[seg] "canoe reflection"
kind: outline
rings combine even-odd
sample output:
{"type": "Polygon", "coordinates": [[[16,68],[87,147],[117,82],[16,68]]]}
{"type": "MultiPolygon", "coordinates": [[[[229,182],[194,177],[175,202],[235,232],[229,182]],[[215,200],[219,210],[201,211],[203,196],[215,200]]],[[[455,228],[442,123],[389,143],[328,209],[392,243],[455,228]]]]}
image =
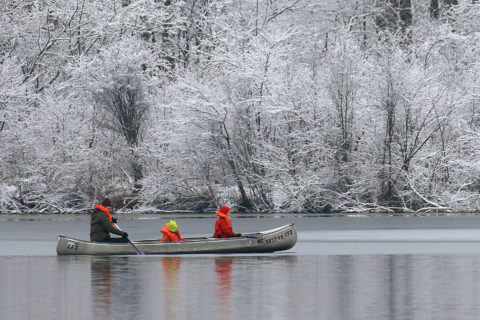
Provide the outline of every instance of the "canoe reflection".
{"type": "Polygon", "coordinates": [[[139,304],[138,303],[140,289],[137,285],[141,278],[138,266],[131,262],[128,257],[110,257],[91,257],[90,262],[90,269],[92,301],[93,311],[96,319],[113,319],[118,312],[118,307],[126,303],[134,306],[139,304]]]}

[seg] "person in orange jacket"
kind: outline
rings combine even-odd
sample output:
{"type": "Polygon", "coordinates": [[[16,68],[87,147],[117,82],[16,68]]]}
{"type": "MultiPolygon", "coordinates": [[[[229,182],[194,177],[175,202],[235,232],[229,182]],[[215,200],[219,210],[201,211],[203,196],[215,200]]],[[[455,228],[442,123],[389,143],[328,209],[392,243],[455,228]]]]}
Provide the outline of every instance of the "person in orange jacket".
{"type": "Polygon", "coordinates": [[[182,237],[179,229],[178,226],[174,220],[172,220],[167,223],[164,226],[161,230],[161,231],[164,235],[162,239],[161,238],[161,242],[167,242],[169,241],[174,242],[178,241],[182,241],[186,240],[182,237]]]}
{"type": "Polygon", "coordinates": [[[222,206],[216,213],[216,214],[219,218],[217,220],[215,224],[215,231],[213,235],[214,238],[219,238],[238,237],[242,235],[233,232],[231,221],[230,218],[230,208],[227,206],[222,206]]]}

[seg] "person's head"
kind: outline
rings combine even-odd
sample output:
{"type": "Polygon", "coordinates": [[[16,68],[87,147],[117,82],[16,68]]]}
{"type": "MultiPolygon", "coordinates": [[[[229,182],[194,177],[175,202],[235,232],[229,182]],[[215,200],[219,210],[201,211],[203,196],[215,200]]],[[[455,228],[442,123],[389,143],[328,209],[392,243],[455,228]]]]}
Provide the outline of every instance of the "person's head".
{"type": "Polygon", "coordinates": [[[175,221],[174,220],[170,220],[167,224],[167,229],[171,232],[176,232],[178,229],[178,227],[175,221]]]}
{"type": "Polygon", "coordinates": [[[220,207],[220,212],[228,215],[230,214],[230,207],[223,205],[225,206],[220,207]]]}
{"type": "Polygon", "coordinates": [[[104,198],[101,204],[102,206],[106,208],[110,211],[112,210],[112,203],[111,199],[107,198],[104,198]]]}

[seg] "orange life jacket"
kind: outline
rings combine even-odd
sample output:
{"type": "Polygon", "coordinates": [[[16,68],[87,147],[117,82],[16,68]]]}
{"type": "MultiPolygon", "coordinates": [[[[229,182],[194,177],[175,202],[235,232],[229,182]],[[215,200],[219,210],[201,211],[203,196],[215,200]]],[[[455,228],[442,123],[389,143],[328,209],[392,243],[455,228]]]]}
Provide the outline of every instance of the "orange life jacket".
{"type": "Polygon", "coordinates": [[[97,209],[106,213],[108,217],[110,222],[111,222],[113,226],[114,225],[111,215],[108,209],[101,205],[102,204],[98,204],[94,206],[94,209],[97,209]]]}
{"type": "Polygon", "coordinates": [[[213,237],[218,238],[224,238],[231,237],[237,235],[233,232],[230,217],[226,214],[222,212],[216,212],[216,215],[220,218],[216,220],[215,227],[215,231],[213,237]]]}
{"type": "Polygon", "coordinates": [[[176,232],[172,232],[167,228],[167,224],[165,224],[161,231],[164,235],[160,242],[163,242],[172,241],[172,242],[184,240],[181,236],[179,229],[178,228],[176,232]]]}
{"type": "Polygon", "coordinates": [[[227,227],[230,228],[231,228],[231,222],[230,218],[227,214],[220,212],[217,211],[216,214],[219,218],[221,218],[225,219],[227,223],[227,227]]]}

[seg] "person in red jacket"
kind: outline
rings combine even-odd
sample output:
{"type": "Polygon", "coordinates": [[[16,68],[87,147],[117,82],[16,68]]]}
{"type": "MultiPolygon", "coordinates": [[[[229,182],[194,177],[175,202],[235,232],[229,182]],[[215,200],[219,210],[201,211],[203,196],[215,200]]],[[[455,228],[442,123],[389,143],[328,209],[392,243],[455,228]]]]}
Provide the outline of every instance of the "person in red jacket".
{"type": "Polygon", "coordinates": [[[237,237],[241,236],[241,234],[237,234],[233,232],[230,217],[230,208],[227,206],[222,206],[216,213],[216,214],[219,218],[217,220],[215,224],[215,231],[212,237],[219,238],[237,237]]]}
{"type": "Polygon", "coordinates": [[[164,242],[171,241],[173,242],[178,241],[184,241],[185,239],[181,237],[180,231],[175,221],[173,220],[172,220],[167,223],[164,226],[161,230],[161,231],[164,235],[160,242],[164,242]]]}

